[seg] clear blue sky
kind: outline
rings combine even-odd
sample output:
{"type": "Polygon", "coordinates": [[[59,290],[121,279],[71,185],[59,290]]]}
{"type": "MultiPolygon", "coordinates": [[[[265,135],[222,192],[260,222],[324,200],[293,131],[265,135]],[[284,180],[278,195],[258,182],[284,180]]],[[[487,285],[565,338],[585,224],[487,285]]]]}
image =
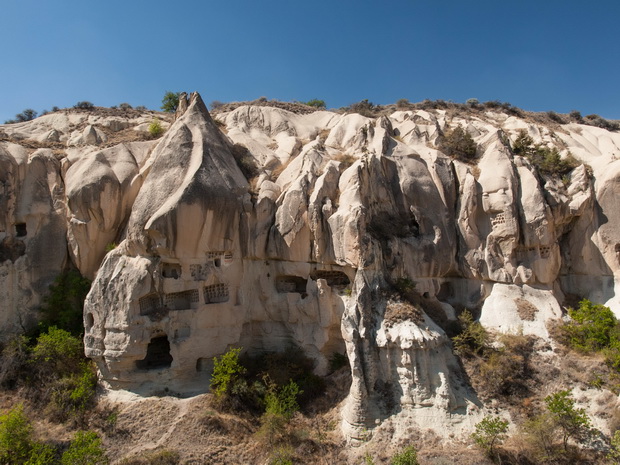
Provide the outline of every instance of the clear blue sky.
{"type": "Polygon", "coordinates": [[[285,100],[324,99],[329,107],[339,107],[364,99],[380,104],[392,103],[403,97],[415,102],[428,98],[463,102],[469,98],[507,101],[526,110],[567,112],[575,108],[585,114],[596,113],[607,118],[620,119],[620,2],[616,0],[524,0],[509,2],[498,0],[463,1],[441,0],[329,0],[298,1],[292,0],[180,0],[172,1],[115,0],[0,0],[0,123],[28,107],[40,112],[53,106],[66,107],[84,99],[102,107],[126,102],[158,109],[165,91],[199,91],[206,102],[248,100],[263,96],[285,100]]]}

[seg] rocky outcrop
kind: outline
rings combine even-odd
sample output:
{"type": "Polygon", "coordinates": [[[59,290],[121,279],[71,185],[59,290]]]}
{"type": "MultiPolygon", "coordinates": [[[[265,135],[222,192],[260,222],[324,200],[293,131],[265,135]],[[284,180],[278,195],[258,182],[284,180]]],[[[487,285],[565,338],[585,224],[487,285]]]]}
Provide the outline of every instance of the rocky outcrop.
{"type": "Polygon", "coordinates": [[[342,412],[343,428],[349,438],[358,439],[381,423],[392,422],[396,431],[413,423],[420,426],[471,425],[482,405],[467,386],[443,328],[456,318],[457,310],[469,307],[486,327],[547,337],[546,321],[560,316],[565,294],[576,294],[610,306],[620,315],[620,304],[615,291],[620,265],[620,217],[615,204],[620,173],[615,157],[620,151],[620,134],[575,124],[552,128],[496,112],[465,116],[444,111],[398,111],[378,119],[320,111],[303,115],[264,106],[241,106],[212,118],[198,94],[182,95],[179,109],[164,136],[156,141],[119,140],[119,134],[145,127],[147,116],[90,115],[81,113],[52,114],[31,122],[1,127],[9,140],[0,142],[1,179],[0,266],[4,303],[1,326],[4,336],[35,320],[34,310],[54,277],[68,262],[93,279],[84,314],[86,353],[97,362],[103,383],[148,394],[166,389],[186,393],[206,391],[214,357],[235,346],[248,351],[271,351],[297,345],[316,361],[316,372],[325,373],[333,353],[347,353],[353,380],[342,412]],[[514,154],[509,145],[523,129],[537,142],[571,153],[583,164],[564,177],[544,176],[525,158],[514,154]],[[461,125],[478,143],[476,164],[451,159],[436,147],[445,132],[461,125]],[[257,175],[248,180],[244,174],[253,163],[257,175]],[[52,146],[33,151],[34,142],[52,146]]]}

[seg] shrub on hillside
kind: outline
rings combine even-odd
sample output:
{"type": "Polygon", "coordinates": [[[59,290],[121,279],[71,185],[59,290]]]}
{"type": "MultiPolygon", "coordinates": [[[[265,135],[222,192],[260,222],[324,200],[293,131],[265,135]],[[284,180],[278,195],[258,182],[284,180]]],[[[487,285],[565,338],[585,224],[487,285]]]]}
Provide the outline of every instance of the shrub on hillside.
{"type": "Polygon", "coordinates": [[[223,399],[234,394],[238,384],[243,381],[243,376],[248,370],[239,363],[239,355],[242,349],[240,348],[232,348],[220,357],[214,357],[214,366],[211,378],[210,388],[214,395],[219,399],[223,399]]]}
{"type": "Polygon", "coordinates": [[[161,124],[161,122],[158,118],[154,118],[152,122],[150,124],[148,128],[149,135],[153,138],[157,138],[161,136],[163,134],[164,130],[161,124]]]}
{"type": "Polygon", "coordinates": [[[476,157],[477,145],[473,139],[461,126],[458,126],[452,130],[447,131],[439,140],[438,145],[439,150],[451,157],[453,157],[465,162],[470,162],[476,157]]]}
{"type": "Polygon", "coordinates": [[[461,332],[452,339],[455,351],[459,356],[470,357],[476,355],[482,355],[488,347],[489,337],[488,333],[479,322],[474,320],[473,316],[469,310],[464,310],[458,317],[461,328],[461,332]]]}
{"type": "Polygon", "coordinates": [[[367,99],[365,99],[353,104],[346,108],[346,111],[352,113],[357,113],[363,116],[370,117],[374,117],[376,109],[375,105],[367,99]]]}
{"type": "Polygon", "coordinates": [[[398,453],[393,456],[390,462],[391,465],[418,465],[419,463],[417,459],[417,453],[416,449],[412,446],[406,446],[402,451],[398,453]]]}
{"type": "Polygon", "coordinates": [[[75,104],[73,108],[76,109],[86,110],[90,110],[94,109],[94,104],[88,101],[80,101],[75,104]]]}
{"type": "Polygon", "coordinates": [[[326,108],[326,104],[324,100],[316,99],[312,99],[304,103],[307,105],[318,109],[324,109],[326,108]]]}
{"type": "Polygon", "coordinates": [[[6,414],[0,415],[0,463],[10,465],[52,465],[57,463],[56,458],[56,451],[48,445],[38,442],[33,439],[33,428],[31,422],[26,416],[23,410],[23,406],[19,404],[8,411],[6,414]]]}
{"type": "Polygon", "coordinates": [[[61,465],[107,465],[109,461],[106,455],[100,438],[94,431],[78,431],[70,444],[69,448],[62,454],[61,465]]]}
{"type": "Polygon", "coordinates": [[[562,176],[568,173],[578,166],[578,163],[570,154],[562,159],[557,148],[550,148],[541,144],[534,144],[532,139],[525,130],[520,130],[512,146],[513,154],[526,157],[537,169],[541,174],[562,176]]]}
{"type": "Polygon", "coordinates": [[[239,168],[245,177],[249,180],[259,175],[259,169],[254,158],[246,147],[240,144],[236,143],[231,146],[231,151],[234,158],[239,168]]]}

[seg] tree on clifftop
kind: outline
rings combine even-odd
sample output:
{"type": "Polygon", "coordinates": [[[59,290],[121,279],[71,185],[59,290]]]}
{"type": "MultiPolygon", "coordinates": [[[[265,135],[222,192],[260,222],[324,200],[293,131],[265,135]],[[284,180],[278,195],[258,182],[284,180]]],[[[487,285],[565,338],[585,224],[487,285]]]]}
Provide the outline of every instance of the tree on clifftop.
{"type": "Polygon", "coordinates": [[[180,92],[167,91],[164,96],[162,100],[162,106],[159,108],[165,112],[175,112],[179,104],[179,100],[180,92]]]}

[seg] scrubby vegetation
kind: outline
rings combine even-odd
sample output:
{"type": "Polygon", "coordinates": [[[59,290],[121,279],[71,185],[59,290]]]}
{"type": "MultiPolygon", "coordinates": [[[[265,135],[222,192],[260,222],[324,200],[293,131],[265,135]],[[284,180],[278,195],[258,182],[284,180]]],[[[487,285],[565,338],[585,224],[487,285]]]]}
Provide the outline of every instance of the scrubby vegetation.
{"type": "Polygon", "coordinates": [[[550,148],[541,144],[534,144],[532,138],[523,130],[521,130],[513,144],[512,149],[515,154],[526,157],[537,169],[542,175],[557,176],[561,176],[568,173],[578,166],[578,162],[569,154],[563,158],[556,147],[550,148]]]}
{"type": "Polygon", "coordinates": [[[475,159],[477,150],[477,145],[473,139],[461,126],[458,126],[453,129],[446,132],[438,141],[438,149],[449,156],[464,162],[471,162],[475,159]]]}
{"type": "Polygon", "coordinates": [[[12,124],[22,122],[30,121],[36,118],[37,117],[37,113],[35,110],[31,109],[25,109],[25,110],[15,116],[15,119],[5,121],[5,124],[12,124]]]}
{"type": "Polygon", "coordinates": [[[158,118],[154,118],[152,122],[150,124],[148,128],[149,135],[153,138],[157,138],[161,136],[163,134],[164,130],[161,124],[161,122],[158,118]]]}

